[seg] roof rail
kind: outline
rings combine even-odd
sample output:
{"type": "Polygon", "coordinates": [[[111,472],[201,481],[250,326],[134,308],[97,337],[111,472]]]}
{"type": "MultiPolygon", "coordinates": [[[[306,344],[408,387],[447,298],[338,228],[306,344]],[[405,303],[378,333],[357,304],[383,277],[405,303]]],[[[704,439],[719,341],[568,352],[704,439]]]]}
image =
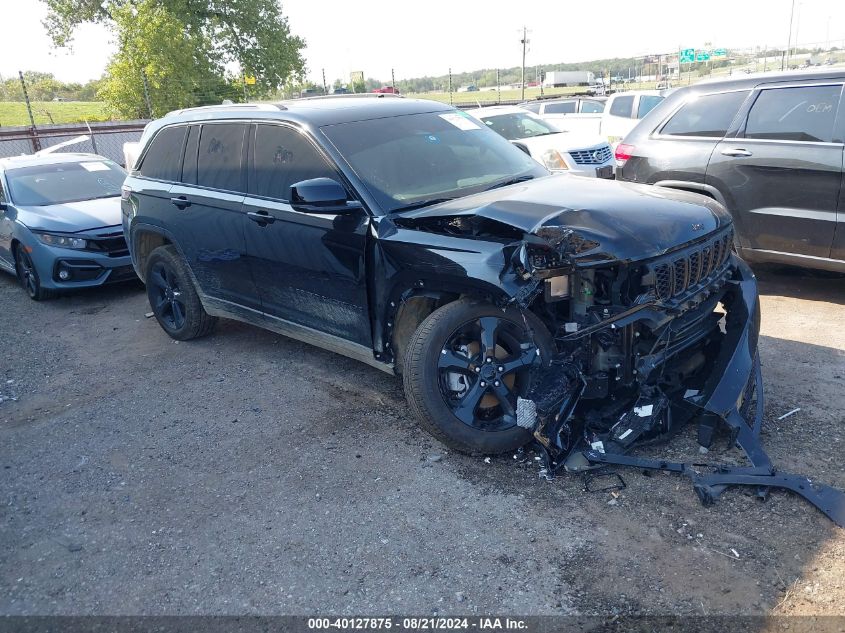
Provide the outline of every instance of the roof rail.
{"type": "Polygon", "coordinates": [[[286,102],[294,102],[324,99],[337,99],[341,100],[347,98],[404,98],[404,95],[391,93],[348,93],[346,94],[341,94],[319,95],[286,100],[286,102]]]}
{"type": "Polygon", "coordinates": [[[174,116],[190,112],[212,111],[219,110],[236,110],[245,109],[267,111],[285,110],[287,109],[284,105],[277,103],[240,103],[234,104],[228,103],[195,107],[176,110],[167,113],[164,117],[174,116]]]}

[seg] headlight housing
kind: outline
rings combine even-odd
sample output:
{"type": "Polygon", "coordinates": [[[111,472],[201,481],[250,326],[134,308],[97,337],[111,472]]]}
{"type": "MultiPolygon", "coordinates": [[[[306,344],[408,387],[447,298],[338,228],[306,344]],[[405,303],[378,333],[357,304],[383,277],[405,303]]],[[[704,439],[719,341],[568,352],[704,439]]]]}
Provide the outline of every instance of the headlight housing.
{"type": "Polygon", "coordinates": [[[87,246],[87,241],[82,238],[72,236],[47,233],[34,233],[42,243],[52,246],[71,249],[85,249],[87,246]]]}
{"type": "Polygon", "coordinates": [[[546,168],[552,170],[568,170],[569,167],[564,159],[562,154],[559,151],[552,149],[545,151],[542,155],[542,161],[546,168]]]}

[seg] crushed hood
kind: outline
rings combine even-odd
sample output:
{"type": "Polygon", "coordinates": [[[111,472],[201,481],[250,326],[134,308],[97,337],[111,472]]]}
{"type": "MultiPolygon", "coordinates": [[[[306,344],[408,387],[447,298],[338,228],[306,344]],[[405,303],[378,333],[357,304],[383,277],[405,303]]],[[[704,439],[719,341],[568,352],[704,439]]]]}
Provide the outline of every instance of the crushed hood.
{"type": "Polygon", "coordinates": [[[121,215],[120,196],[60,204],[43,206],[18,206],[18,219],[30,228],[62,232],[80,232],[107,226],[113,226],[121,224],[121,215]]]}
{"type": "Polygon", "coordinates": [[[554,175],[468,196],[437,205],[401,214],[404,219],[419,220],[468,216],[477,216],[535,235],[548,233],[559,227],[572,231],[572,236],[582,242],[595,242],[595,246],[574,256],[576,260],[595,261],[619,260],[636,261],[659,256],[729,225],[732,221],[727,211],[716,202],[701,195],[659,187],[565,175],[554,175]]]}

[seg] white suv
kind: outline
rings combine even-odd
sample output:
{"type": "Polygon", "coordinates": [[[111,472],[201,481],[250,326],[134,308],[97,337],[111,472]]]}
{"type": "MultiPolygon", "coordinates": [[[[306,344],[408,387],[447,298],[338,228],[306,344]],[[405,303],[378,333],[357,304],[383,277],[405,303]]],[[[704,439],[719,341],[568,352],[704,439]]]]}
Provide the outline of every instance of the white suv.
{"type": "Polygon", "coordinates": [[[615,166],[612,149],[606,141],[596,134],[579,134],[562,132],[559,128],[536,115],[517,106],[490,106],[466,111],[472,116],[497,133],[513,143],[552,172],[566,172],[582,176],[606,178],[613,178],[615,166]]]}

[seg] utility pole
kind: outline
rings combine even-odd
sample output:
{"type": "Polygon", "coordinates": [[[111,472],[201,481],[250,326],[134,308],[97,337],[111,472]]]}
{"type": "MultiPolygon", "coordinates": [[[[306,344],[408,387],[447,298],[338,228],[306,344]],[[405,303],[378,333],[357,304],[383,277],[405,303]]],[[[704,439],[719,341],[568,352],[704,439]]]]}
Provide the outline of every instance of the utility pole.
{"type": "Polygon", "coordinates": [[[796,0],[792,0],[791,7],[789,27],[789,35],[786,54],[786,65],[788,68],[789,62],[791,45],[792,41],[792,27],[794,15],[795,1],[796,0]]]}
{"type": "Polygon", "coordinates": [[[395,77],[394,69],[392,67],[391,70],[391,85],[394,89],[396,88],[395,77]]]}
{"type": "Polygon", "coordinates": [[[40,140],[38,136],[30,101],[23,73],[19,70],[19,76],[22,88],[26,106],[31,124],[32,142],[34,152],[40,151],[41,147],[40,140]]]}
{"type": "Polygon", "coordinates": [[[35,129],[35,123],[32,110],[30,101],[23,73],[19,70],[19,76],[25,102],[32,128],[35,129]]]}
{"type": "Polygon", "coordinates": [[[527,37],[527,29],[524,25],[523,30],[523,35],[521,40],[522,48],[522,55],[521,78],[521,100],[525,100],[525,71],[526,51],[526,47],[528,42],[527,37]]]}
{"type": "Polygon", "coordinates": [[[500,81],[500,72],[498,68],[496,70],[496,79],[497,99],[497,103],[501,103],[500,81]]]}
{"type": "Polygon", "coordinates": [[[142,69],[142,82],[143,86],[145,103],[147,107],[149,118],[153,119],[154,117],[151,100],[149,88],[149,84],[147,76],[145,70],[142,69]]]}
{"type": "Polygon", "coordinates": [[[451,68],[449,68],[448,73],[448,83],[450,104],[451,106],[453,102],[452,97],[452,77],[451,68]]]}
{"type": "Polygon", "coordinates": [[[327,86],[326,81],[325,70],[323,67],[322,72],[322,81],[324,90],[324,94],[328,94],[327,86]]]}
{"type": "Polygon", "coordinates": [[[242,83],[244,102],[248,101],[247,92],[245,74],[244,70],[242,68],[242,83]]]}

